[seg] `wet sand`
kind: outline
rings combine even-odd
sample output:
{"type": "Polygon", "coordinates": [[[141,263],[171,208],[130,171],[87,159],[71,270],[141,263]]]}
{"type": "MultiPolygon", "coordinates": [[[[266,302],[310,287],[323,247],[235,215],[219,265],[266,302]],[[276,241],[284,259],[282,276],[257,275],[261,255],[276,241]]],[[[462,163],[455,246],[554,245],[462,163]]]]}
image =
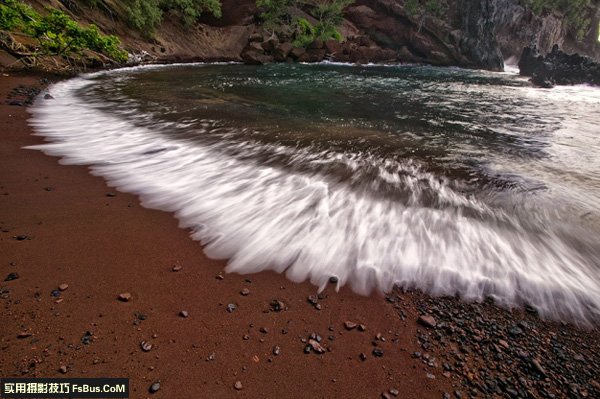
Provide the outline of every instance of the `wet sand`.
{"type": "Polygon", "coordinates": [[[418,349],[416,309],[406,308],[407,318],[403,321],[392,304],[379,295],[361,297],[344,288],[338,294],[330,287],[318,301],[320,311],[306,299],[318,293],[310,283],[295,284],[272,272],[246,276],[223,273],[225,262],[206,259],[200,244],[189,239],[189,231],[179,229],[173,215],[140,207],[137,197],[108,188],[102,178],[91,176],[86,167],[60,165],[58,159],[22,147],[42,142],[27,125],[28,114],[25,106],[7,105],[6,97],[17,85],[39,85],[39,76],[0,76],[0,113],[2,122],[0,145],[0,285],[2,293],[0,320],[0,377],[129,377],[131,397],[200,398],[235,397],[285,398],[328,397],[378,397],[393,387],[403,398],[441,398],[444,392],[452,392],[451,379],[427,377],[427,372],[439,375],[410,355],[418,349]],[[304,353],[311,332],[321,336],[326,353],[304,353]],[[365,325],[367,331],[347,330],[343,325],[348,320],[365,325]],[[385,339],[375,341],[383,351],[383,357],[373,356],[373,340],[379,332],[385,339]],[[288,309],[277,312],[269,309],[274,299],[284,302],[288,309]],[[160,380],[160,391],[150,395],[148,387],[160,380]],[[127,302],[118,301],[119,294],[128,292],[132,298],[127,302]],[[141,349],[142,340],[153,345],[148,353],[141,349]],[[2,281],[12,272],[20,276],[12,281],[2,281]],[[231,302],[238,308],[230,313],[226,309],[231,302]],[[66,291],[57,290],[60,284],[68,284],[66,291]],[[233,386],[239,380],[243,389],[239,390],[233,386]],[[182,309],[188,312],[188,318],[180,316],[182,309]],[[172,271],[174,265],[182,266],[181,271],[172,271]],[[82,340],[88,331],[92,338],[82,340]],[[246,287],[249,295],[239,294],[246,287]]]}

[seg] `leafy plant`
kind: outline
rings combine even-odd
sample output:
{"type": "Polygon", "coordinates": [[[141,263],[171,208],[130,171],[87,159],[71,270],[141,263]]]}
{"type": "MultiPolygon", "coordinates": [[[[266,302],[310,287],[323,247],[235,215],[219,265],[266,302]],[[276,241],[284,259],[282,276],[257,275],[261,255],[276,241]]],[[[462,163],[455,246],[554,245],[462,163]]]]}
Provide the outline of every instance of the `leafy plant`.
{"type": "Polygon", "coordinates": [[[179,16],[181,20],[186,27],[191,27],[196,23],[198,19],[204,12],[208,12],[218,18],[222,16],[221,4],[221,0],[161,0],[161,8],[166,12],[172,12],[179,16]]]}
{"type": "Polygon", "coordinates": [[[294,47],[306,47],[315,40],[316,31],[313,25],[307,20],[303,18],[300,18],[295,21],[295,39],[293,43],[294,47]]]}
{"type": "Polygon", "coordinates": [[[128,24],[142,33],[147,37],[152,37],[156,28],[161,22],[163,13],[159,6],[159,0],[135,0],[131,6],[127,8],[128,24]]]}

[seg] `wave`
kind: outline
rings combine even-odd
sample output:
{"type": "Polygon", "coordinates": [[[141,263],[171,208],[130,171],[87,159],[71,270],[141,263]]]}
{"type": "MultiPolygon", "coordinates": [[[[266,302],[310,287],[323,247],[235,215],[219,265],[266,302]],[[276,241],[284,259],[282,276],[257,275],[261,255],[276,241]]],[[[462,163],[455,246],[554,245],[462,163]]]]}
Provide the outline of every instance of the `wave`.
{"type": "MultiPolygon", "coordinates": [[[[110,186],[139,196],[143,206],[175,213],[181,227],[191,229],[192,238],[201,242],[208,257],[228,259],[227,271],[246,274],[269,270],[283,273],[294,282],[309,281],[323,290],[332,275],[338,278],[338,288],[347,284],[356,292],[366,295],[375,290],[388,291],[395,285],[418,288],[435,295],[459,295],[469,301],[491,297],[504,306],[527,304],[537,308],[543,316],[590,322],[600,318],[600,285],[594,263],[599,260],[568,244],[561,230],[550,224],[531,227],[517,215],[497,209],[457,189],[445,178],[426,171],[410,161],[381,162],[369,157],[348,158],[333,151],[310,155],[299,150],[292,156],[299,161],[323,164],[344,163],[349,169],[360,170],[367,164],[376,169],[379,178],[408,196],[402,200],[384,195],[375,195],[368,185],[358,187],[310,168],[299,171],[237,157],[223,150],[223,143],[201,143],[173,139],[157,132],[158,128],[133,123],[130,119],[92,106],[77,94],[98,84],[88,75],[53,85],[49,90],[55,100],[39,100],[32,109],[31,124],[49,143],[29,147],[60,158],[63,164],[89,165],[92,173],[104,177],[110,186]]],[[[291,149],[263,143],[238,143],[239,152],[262,152],[277,153],[291,149]]]]}

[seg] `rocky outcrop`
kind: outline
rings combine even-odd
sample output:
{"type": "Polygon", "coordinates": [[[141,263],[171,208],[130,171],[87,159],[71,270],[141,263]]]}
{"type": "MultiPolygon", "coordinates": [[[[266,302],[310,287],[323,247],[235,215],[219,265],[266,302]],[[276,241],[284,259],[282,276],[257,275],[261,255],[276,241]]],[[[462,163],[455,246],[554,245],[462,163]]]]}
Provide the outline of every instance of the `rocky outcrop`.
{"type": "Polygon", "coordinates": [[[496,11],[496,6],[494,1],[484,0],[462,0],[459,5],[463,11],[461,25],[463,34],[459,44],[460,51],[472,62],[478,67],[491,70],[503,70],[504,66],[504,62],[503,55],[496,40],[495,31],[495,23],[494,19],[496,11]]]}
{"type": "Polygon", "coordinates": [[[519,61],[520,74],[524,76],[530,76],[533,83],[538,86],[542,87],[549,88],[555,85],[586,84],[600,85],[600,63],[594,61],[588,57],[582,56],[578,54],[568,54],[560,50],[558,45],[555,45],[550,53],[545,56],[540,55],[536,46],[525,48],[519,61]]]}

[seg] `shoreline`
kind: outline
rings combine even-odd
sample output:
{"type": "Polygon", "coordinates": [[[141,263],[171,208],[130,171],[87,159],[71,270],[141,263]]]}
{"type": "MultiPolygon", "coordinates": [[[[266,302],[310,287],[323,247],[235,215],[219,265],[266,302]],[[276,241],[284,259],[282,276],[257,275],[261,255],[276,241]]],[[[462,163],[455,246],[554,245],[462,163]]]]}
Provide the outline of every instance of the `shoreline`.
{"type": "MultiPolygon", "coordinates": [[[[493,360],[500,363],[513,358],[522,359],[525,374],[531,374],[532,388],[549,390],[550,375],[561,371],[542,363],[543,374],[534,363],[539,338],[566,335],[580,338],[587,347],[581,356],[591,367],[586,389],[590,398],[600,394],[598,361],[600,341],[597,329],[586,331],[560,323],[544,321],[523,310],[507,311],[490,304],[466,304],[449,298],[435,298],[412,292],[362,297],[343,287],[337,294],[330,285],[319,298],[311,283],[292,283],[282,275],[266,272],[248,276],[223,273],[225,262],[208,259],[171,214],[141,207],[136,196],[114,191],[84,166],[61,166],[56,158],[23,147],[43,143],[43,138],[31,134],[26,107],[9,105],[4,100],[17,85],[39,86],[39,76],[22,74],[0,77],[1,112],[6,128],[0,143],[0,233],[2,311],[0,322],[5,327],[0,333],[0,377],[129,377],[131,397],[230,397],[235,394],[250,397],[380,397],[397,389],[401,398],[427,398],[458,397],[457,390],[466,398],[474,388],[480,396],[493,395],[486,385],[479,361],[489,356],[484,347],[506,357],[493,360]],[[321,336],[325,354],[304,353],[312,333],[321,336]],[[489,323],[478,327],[478,318],[492,320],[503,329],[497,335],[489,323]],[[424,326],[428,319],[417,322],[420,314],[431,314],[437,326],[424,326]],[[272,300],[283,301],[287,310],[273,311],[272,300]],[[159,380],[162,388],[150,395],[148,387],[159,380]],[[131,293],[128,303],[117,300],[121,293],[131,293]],[[143,341],[153,345],[147,353],[140,347],[143,341]],[[345,325],[346,321],[364,325],[367,331],[360,331],[359,326],[345,325]],[[2,281],[11,273],[18,273],[18,279],[2,281]],[[237,305],[233,312],[226,311],[228,303],[237,305]],[[240,391],[233,386],[239,380],[243,384],[240,391]],[[509,332],[516,326],[522,333],[509,332]],[[523,350],[533,354],[521,357],[523,350]]],[[[512,397],[511,385],[499,391],[512,397]]],[[[567,381],[564,395],[569,395],[570,384],[579,383],[567,381]]],[[[571,342],[572,358],[580,354],[571,342]]]]}

